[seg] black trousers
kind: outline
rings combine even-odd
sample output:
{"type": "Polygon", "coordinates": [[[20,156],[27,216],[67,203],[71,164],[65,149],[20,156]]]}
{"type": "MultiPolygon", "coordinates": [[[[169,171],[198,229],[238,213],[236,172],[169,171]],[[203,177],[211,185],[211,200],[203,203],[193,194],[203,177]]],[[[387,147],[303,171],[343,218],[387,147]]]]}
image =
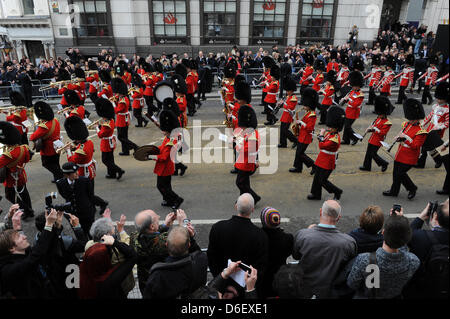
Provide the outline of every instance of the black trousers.
{"type": "Polygon", "coordinates": [[[313,183],[311,189],[311,194],[312,194],[317,198],[321,198],[322,190],[322,186],[329,193],[337,193],[343,191],[329,181],[328,180],[329,177],[332,172],[332,170],[327,170],[316,166],[315,169],[315,173],[313,183]]]}
{"type": "Polygon", "coordinates": [[[59,163],[60,157],[59,153],[54,155],[50,156],[48,156],[42,155],[41,158],[42,166],[52,173],[53,175],[53,180],[56,181],[62,178],[63,178],[63,173],[59,163]]]}
{"type": "Polygon", "coordinates": [[[398,104],[403,103],[404,100],[407,99],[406,93],[405,95],[406,86],[400,86],[398,96],[397,102],[398,104]]]}
{"type": "Polygon", "coordinates": [[[422,104],[427,104],[427,99],[430,104],[432,100],[432,96],[430,92],[430,85],[426,85],[425,84],[424,89],[422,96],[422,104]]]}
{"type": "Polygon", "coordinates": [[[144,95],[144,99],[146,103],[147,107],[147,111],[150,116],[152,116],[155,111],[156,113],[158,109],[153,105],[153,96],[144,95]]]}
{"type": "Polygon", "coordinates": [[[449,169],[449,164],[450,166],[449,159],[449,154],[445,154],[447,155],[442,156],[442,158],[446,172],[446,176],[444,181],[443,190],[449,192],[450,190],[450,186],[449,169]]]}
{"type": "Polygon", "coordinates": [[[119,141],[121,142],[122,148],[122,152],[126,154],[129,154],[130,149],[136,149],[138,146],[133,142],[128,139],[128,126],[124,127],[117,127],[118,137],[119,141]]]}
{"type": "Polygon", "coordinates": [[[266,117],[268,122],[276,123],[277,119],[276,117],[273,112],[274,107],[275,109],[276,103],[269,103],[265,102],[266,104],[272,108],[272,111],[268,106],[267,109],[267,113],[266,117]]]}
{"type": "Polygon", "coordinates": [[[380,96],[382,96],[389,97],[389,96],[388,92],[380,92],[380,96]]]}
{"type": "Polygon", "coordinates": [[[95,103],[99,98],[97,94],[98,93],[89,93],[90,100],[95,104],[95,103]]]}
{"type": "Polygon", "coordinates": [[[281,122],[280,131],[280,144],[283,146],[287,146],[287,139],[293,143],[297,143],[297,139],[293,133],[289,130],[290,126],[290,123],[285,122],[281,122]]]}
{"type": "Polygon", "coordinates": [[[120,167],[115,164],[114,157],[114,151],[109,151],[111,152],[102,152],[102,162],[107,168],[107,174],[110,176],[114,176],[122,170],[120,167]]]}
{"type": "Polygon", "coordinates": [[[390,192],[394,194],[394,195],[398,195],[401,185],[402,185],[409,191],[413,191],[417,190],[417,187],[410,178],[407,173],[410,169],[411,169],[412,165],[410,165],[402,163],[396,161],[394,162],[393,175],[393,183],[391,187],[390,192]]]}
{"type": "Polygon", "coordinates": [[[303,85],[303,83],[300,87],[300,94],[302,95],[304,90],[307,88],[308,88],[309,85],[303,85]]]}
{"type": "Polygon", "coordinates": [[[355,119],[353,119],[345,118],[344,128],[343,141],[345,143],[349,143],[351,139],[352,141],[358,139],[353,135],[354,131],[353,132],[352,126],[355,121],[355,119]]]}
{"type": "Polygon", "coordinates": [[[188,115],[192,116],[196,111],[194,95],[192,94],[188,94],[186,95],[187,103],[188,115]]]}
{"type": "Polygon", "coordinates": [[[17,195],[14,187],[5,187],[5,198],[13,204],[19,204],[19,207],[23,210],[25,214],[28,214],[33,213],[32,205],[29,193],[25,183],[25,185],[17,187],[17,195]]]}
{"type": "Polygon", "coordinates": [[[94,179],[89,180],[91,181],[93,189],[94,194],[93,201],[94,205],[97,206],[101,207],[102,206],[106,206],[108,203],[100,197],[96,195],[95,194],[95,184],[94,179]]]}
{"type": "Polygon", "coordinates": [[[299,143],[297,145],[295,157],[293,166],[301,171],[302,171],[304,163],[308,168],[313,166],[314,162],[310,157],[305,154],[306,149],[308,148],[309,144],[299,143]]]}
{"type": "Polygon", "coordinates": [[[163,200],[170,204],[174,204],[181,198],[172,190],[171,181],[171,177],[173,176],[157,176],[157,188],[161,194],[163,198],[163,200]]]}
{"type": "Polygon", "coordinates": [[[380,147],[372,144],[368,143],[363,165],[366,169],[370,170],[371,168],[372,163],[372,159],[374,160],[376,164],[380,167],[384,165],[388,165],[388,162],[381,158],[377,153],[380,147]]]}
{"type": "Polygon", "coordinates": [[[133,114],[136,119],[137,119],[138,125],[138,126],[142,126],[143,122],[147,122],[149,121],[145,119],[142,114],[142,108],[138,108],[140,109],[133,109],[133,114]]]}
{"type": "Polygon", "coordinates": [[[266,105],[264,101],[265,98],[267,94],[267,92],[262,92],[261,104],[265,106],[264,111],[266,111],[266,105]]]}
{"type": "Polygon", "coordinates": [[[373,87],[374,86],[370,86],[369,88],[369,92],[368,103],[370,104],[374,104],[374,100],[376,96],[375,91],[373,87]]]}
{"type": "Polygon", "coordinates": [[[26,104],[27,108],[29,108],[33,106],[32,99],[32,86],[27,85],[23,85],[22,88],[26,104]]]}
{"type": "Polygon", "coordinates": [[[21,143],[24,144],[28,145],[29,143],[27,135],[27,133],[23,133],[21,136],[21,143]]]}
{"type": "Polygon", "coordinates": [[[331,106],[329,105],[324,105],[322,104],[319,109],[320,113],[320,117],[319,124],[324,124],[326,123],[326,119],[328,108],[331,106]]]}
{"type": "Polygon", "coordinates": [[[250,193],[254,199],[254,201],[258,201],[262,198],[260,196],[255,193],[252,189],[250,185],[250,177],[254,172],[245,171],[237,169],[237,173],[236,184],[240,191],[240,195],[244,194],[245,193],[250,193]]]}
{"type": "Polygon", "coordinates": [[[206,90],[200,87],[198,91],[197,92],[197,100],[204,99],[202,100],[206,100],[205,91],[206,90]]]}
{"type": "Polygon", "coordinates": [[[86,235],[88,239],[92,239],[89,232],[90,232],[90,229],[94,221],[94,219],[79,219],[80,225],[82,229],[86,235]]]}

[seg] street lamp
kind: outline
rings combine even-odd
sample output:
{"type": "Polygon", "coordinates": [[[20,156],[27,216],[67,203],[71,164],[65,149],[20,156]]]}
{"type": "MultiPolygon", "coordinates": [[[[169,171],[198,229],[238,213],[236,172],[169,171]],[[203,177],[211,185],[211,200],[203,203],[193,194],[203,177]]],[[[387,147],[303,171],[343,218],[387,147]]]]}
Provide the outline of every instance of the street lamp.
{"type": "Polygon", "coordinates": [[[6,38],[4,38],[0,46],[0,49],[3,50],[6,56],[9,56],[9,54],[13,48],[10,43],[10,42],[7,41],[6,38]]]}

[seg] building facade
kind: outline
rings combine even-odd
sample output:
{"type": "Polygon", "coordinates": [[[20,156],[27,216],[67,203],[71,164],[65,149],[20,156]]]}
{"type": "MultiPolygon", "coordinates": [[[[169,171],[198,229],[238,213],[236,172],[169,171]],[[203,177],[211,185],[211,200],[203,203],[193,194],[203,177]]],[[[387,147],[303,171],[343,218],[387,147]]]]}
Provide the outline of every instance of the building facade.
{"type": "Polygon", "coordinates": [[[439,24],[448,24],[448,16],[449,4],[448,0],[182,0],[59,0],[52,1],[40,0],[0,0],[1,6],[0,26],[5,27],[18,49],[18,55],[33,52],[33,41],[40,42],[46,56],[50,54],[64,55],[65,50],[70,47],[78,47],[85,55],[95,55],[102,49],[112,49],[117,54],[137,54],[184,53],[195,54],[200,50],[207,52],[229,51],[231,45],[235,45],[254,50],[260,47],[268,48],[275,44],[281,47],[288,45],[318,43],[338,45],[346,42],[353,24],[358,27],[358,43],[370,43],[375,39],[379,28],[395,22],[422,24],[427,25],[429,31],[436,31],[439,24]]]}

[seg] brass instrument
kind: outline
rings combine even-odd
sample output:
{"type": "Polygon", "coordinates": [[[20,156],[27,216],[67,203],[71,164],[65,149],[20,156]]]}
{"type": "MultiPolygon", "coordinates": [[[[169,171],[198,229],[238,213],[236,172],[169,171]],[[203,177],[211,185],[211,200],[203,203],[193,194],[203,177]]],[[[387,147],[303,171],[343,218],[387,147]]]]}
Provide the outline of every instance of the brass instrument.
{"type": "Polygon", "coordinates": [[[64,151],[67,151],[68,148],[73,146],[72,141],[71,141],[69,142],[68,142],[63,146],[59,148],[58,148],[54,151],[58,154],[60,154],[64,151]]]}
{"type": "Polygon", "coordinates": [[[132,95],[133,92],[137,92],[140,93],[140,89],[136,87],[130,87],[128,90],[128,95],[132,95]]]}
{"type": "Polygon", "coordinates": [[[58,111],[57,110],[57,114],[61,114],[66,112],[72,109],[72,106],[70,106],[65,108],[64,108],[58,111]]]}
{"type": "Polygon", "coordinates": [[[346,102],[349,96],[352,91],[352,90],[348,93],[347,94],[347,95],[339,101],[339,106],[343,106],[346,102]]]}
{"type": "Polygon", "coordinates": [[[41,92],[47,90],[52,89],[56,86],[62,86],[71,83],[85,82],[85,79],[79,78],[75,78],[70,80],[66,80],[55,82],[51,82],[49,85],[39,88],[39,92],[41,92]]]}
{"type": "MultiPolygon", "coordinates": [[[[25,106],[7,106],[9,107],[4,107],[0,108],[0,113],[13,112],[18,110],[29,109],[25,106]]],[[[35,109],[31,108],[32,109],[34,110],[35,109]]]]}
{"type": "Polygon", "coordinates": [[[109,101],[113,102],[113,103],[117,101],[118,97],[115,95],[111,96],[113,97],[108,98],[109,101]]]}
{"type": "Polygon", "coordinates": [[[225,125],[226,125],[227,128],[231,128],[233,127],[233,123],[231,119],[229,117],[232,113],[231,109],[229,105],[233,103],[231,102],[226,102],[222,111],[224,114],[225,112],[225,119],[222,124],[225,125]]]}
{"type": "Polygon", "coordinates": [[[98,74],[98,71],[96,70],[91,70],[87,71],[83,71],[85,72],[85,75],[90,76],[88,75],[94,74],[98,74]]]}
{"type": "Polygon", "coordinates": [[[103,119],[104,118],[101,118],[93,122],[87,126],[88,129],[92,129],[94,127],[98,125],[101,125],[101,123],[103,119]]]}

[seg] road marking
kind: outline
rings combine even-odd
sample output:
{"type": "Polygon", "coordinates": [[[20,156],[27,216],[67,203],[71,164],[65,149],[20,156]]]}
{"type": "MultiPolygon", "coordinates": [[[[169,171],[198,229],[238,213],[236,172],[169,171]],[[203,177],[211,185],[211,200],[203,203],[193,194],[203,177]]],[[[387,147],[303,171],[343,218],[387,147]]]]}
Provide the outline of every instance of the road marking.
{"type": "MultiPolygon", "coordinates": [[[[228,220],[226,219],[200,219],[196,220],[194,219],[190,221],[194,225],[211,225],[223,220],[228,220]]],[[[134,221],[126,221],[125,224],[125,226],[135,226],[134,221]]],[[[281,222],[284,223],[288,223],[290,222],[290,218],[281,218],[281,222]]],[[[261,223],[261,220],[256,218],[250,220],[254,223],[261,223]]],[[[163,224],[163,221],[160,221],[160,224],[163,224]]]]}

